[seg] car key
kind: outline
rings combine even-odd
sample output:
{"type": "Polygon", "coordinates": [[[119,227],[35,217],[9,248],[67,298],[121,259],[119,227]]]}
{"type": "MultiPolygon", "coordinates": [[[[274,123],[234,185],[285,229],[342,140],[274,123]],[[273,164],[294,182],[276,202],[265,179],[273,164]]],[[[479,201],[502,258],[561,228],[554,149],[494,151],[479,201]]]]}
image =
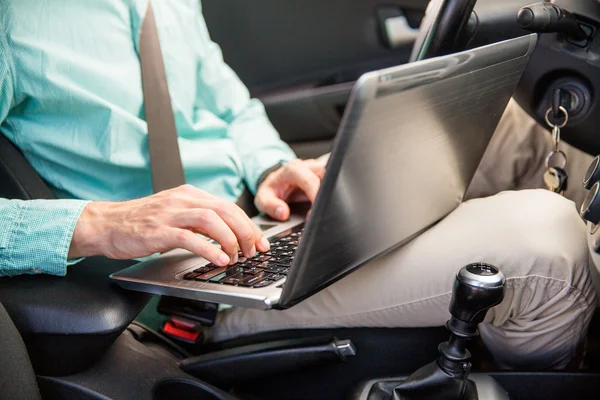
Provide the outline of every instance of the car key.
{"type": "MultiPolygon", "coordinates": [[[[565,152],[559,149],[561,129],[568,123],[568,112],[559,102],[552,107],[549,108],[546,113],[545,118],[547,125],[552,129],[552,136],[553,148],[547,156],[545,161],[546,171],[543,176],[543,180],[548,190],[558,194],[563,195],[566,189],[567,189],[568,177],[566,170],[567,162],[567,157],[565,152]],[[549,117],[553,110],[558,110],[564,114],[564,118],[562,124],[555,124],[550,121],[549,117]],[[551,162],[556,155],[563,159],[561,166],[551,166],[551,162]]],[[[560,98],[560,96],[555,96],[555,98],[560,98]]],[[[554,116],[556,119],[556,112],[554,116]]]]}
{"type": "Polygon", "coordinates": [[[544,174],[544,182],[548,190],[549,190],[562,195],[567,188],[568,178],[566,173],[563,168],[555,167],[550,167],[544,174]]]}

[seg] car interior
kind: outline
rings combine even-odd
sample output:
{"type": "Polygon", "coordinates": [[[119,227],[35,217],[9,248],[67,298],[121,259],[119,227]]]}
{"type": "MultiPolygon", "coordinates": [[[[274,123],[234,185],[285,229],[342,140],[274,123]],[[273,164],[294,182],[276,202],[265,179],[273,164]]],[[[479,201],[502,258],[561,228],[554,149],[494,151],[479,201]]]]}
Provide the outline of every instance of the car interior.
{"type": "MultiPolygon", "coordinates": [[[[109,279],[109,275],[135,263],[95,257],[70,268],[66,277],[31,275],[0,279],[0,351],[9,353],[10,364],[0,366],[0,374],[13,377],[14,385],[0,386],[0,399],[40,398],[47,399],[249,399],[368,399],[368,389],[386,380],[400,381],[440,357],[438,346],[456,333],[443,326],[427,328],[356,328],[308,329],[268,332],[216,343],[207,343],[162,330],[165,319],[181,317],[208,324],[216,312],[216,305],[166,298],[159,301],[154,295],[124,290],[109,279]]],[[[562,90],[561,104],[569,111],[569,124],[562,130],[563,140],[592,155],[600,154],[600,138],[596,131],[600,116],[600,103],[595,96],[600,90],[600,1],[585,0],[560,0],[528,7],[532,0],[286,0],[202,0],[203,11],[212,39],[221,46],[225,60],[248,87],[252,95],[264,103],[269,117],[283,138],[301,158],[315,158],[329,152],[354,83],[363,73],[420,59],[434,57],[538,32],[538,43],[514,96],[522,107],[541,124],[558,88],[562,90]],[[428,18],[436,18],[435,28],[427,33],[426,45],[419,29],[429,5],[428,18]],[[546,6],[562,11],[560,18],[547,20],[546,6]]],[[[550,399],[594,399],[600,396],[600,313],[596,313],[590,327],[584,355],[565,370],[503,370],[476,338],[468,343],[474,375],[492,377],[507,397],[480,396],[471,398],[550,399]]],[[[11,199],[53,199],[54,194],[11,142],[0,134],[0,197],[11,199]]],[[[590,213],[590,269],[596,277],[600,247],[595,240],[600,213],[590,213]]],[[[590,200],[583,206],[593,211],[600,206],[599,185],[600,173],[591,167],[590,200]]],[[[409,398],[453,398],[441,391],[409,398]]]]}

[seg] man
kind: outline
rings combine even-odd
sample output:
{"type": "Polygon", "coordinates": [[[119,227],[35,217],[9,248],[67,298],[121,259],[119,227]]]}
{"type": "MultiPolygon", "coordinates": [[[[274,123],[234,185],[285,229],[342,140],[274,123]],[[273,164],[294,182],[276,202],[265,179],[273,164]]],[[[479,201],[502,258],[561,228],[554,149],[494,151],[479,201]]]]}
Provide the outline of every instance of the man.
{"type": "MultiPolygon", "coordinates": [[[[250,99],[247,91],[231,70],[223,63],[218,46],[211,42],[197,0],[153,0],[188,185],[152,195],[138,53],[140,26],[147,9],[147,0],[17,0],[0,0],[1,33],[0,40],[0,131],[15,143],[60,198],[76,198],[96,201],[68,200],[18,202],[0,201],[0,267],[5,275],[35,271],[63,275],[70,260],[99,254],[118,259],[140,257],[177,247],[185,248],[221,266],[235,262],[238,247],[247,255],[269,248],[261,233],[233,203],[246,185],[256,194],[257,208],[282,221],[290,215],[286,202],[302,195],[313,201],[325,168],[319,160],[298,161],[267,120],[260,103],[250,99]],[[222,250],[198,238],[194,233],[206,234],[222,244],[222,250]],[[283,161],[289,162],[277,170],[270,169],[283,161]]],[[[594,307],[595,295],[587,272],[588,257],[583,224],[571,202],[546,191],[520,191],[469,201],[436,226],[397,251],[356,272],[288,311],[264,311],[234,309],[221,313],[211,334],[218,340],[264,330],[304,327],[359,326],[441,326],[448,317],[451,284],[458,269],[469,262],[484,261],[499,265],[508,277],[506,299],[491,311],[481,329],[482,337],[500,365],[563,368],[572,360],[585,336],[594,307]]],[[[493,194],[497,181],[480,172],[478,194],[493,194]]],[[[502,127],[523,116],[517,106],[511,105],[502,127]]]]}

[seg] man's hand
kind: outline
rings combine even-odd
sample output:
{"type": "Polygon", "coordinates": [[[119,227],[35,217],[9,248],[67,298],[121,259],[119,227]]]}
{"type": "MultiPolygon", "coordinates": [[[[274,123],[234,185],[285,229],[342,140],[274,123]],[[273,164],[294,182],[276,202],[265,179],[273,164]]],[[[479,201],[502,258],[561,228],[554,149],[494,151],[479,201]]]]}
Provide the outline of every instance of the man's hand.
{"type": "Polygon", "coordinates": [[[262,252],[269,250],[269,243],[260,230],[239,207],[189,185],[169,190],[141,199],[117,203],[101,202],[91,202],[84,209],[74,231],[68,258],[75,258],[100,255],[115,259],[129,259],[142,257],[176,248],[183,248],[203,257],[221,267],[238,261],[238,248],[247,257],[253,256],[257,249],[262,252]],[[211,238],[220,244],[221,248],[196,235],[198,233],[211,238]]]}
{"type": "Polygon", "coordinates": [[[309,201],[313,203],[320,187],[321,180],[324,176],[327,159],[329,157],[322,157],[316,160],[312,159],[308,160],[295,160],[288,163],[281,168],[269,174],[261,184],[258,189],[255,199],[255,205],[258,210],[277,220],[284,221],[288,219],[290,215],[290,209],[287,203],[302,202],[309,201]]]}

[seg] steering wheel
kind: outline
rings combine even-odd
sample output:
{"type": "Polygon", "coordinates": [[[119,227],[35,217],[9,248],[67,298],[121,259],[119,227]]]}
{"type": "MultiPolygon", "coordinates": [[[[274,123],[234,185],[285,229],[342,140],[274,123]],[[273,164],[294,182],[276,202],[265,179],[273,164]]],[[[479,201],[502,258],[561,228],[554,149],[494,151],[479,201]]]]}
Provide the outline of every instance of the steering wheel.
{"type": "Polygon", "coordinates": [[[420,26],[420,30],[412,51],[409,62],[411,62],[442,55],[462,50],[466,46],[467,42],[477,25],[477,20],[473,10],[477,0],[431,0],[428,5],[424,17],[420,26]]]}

